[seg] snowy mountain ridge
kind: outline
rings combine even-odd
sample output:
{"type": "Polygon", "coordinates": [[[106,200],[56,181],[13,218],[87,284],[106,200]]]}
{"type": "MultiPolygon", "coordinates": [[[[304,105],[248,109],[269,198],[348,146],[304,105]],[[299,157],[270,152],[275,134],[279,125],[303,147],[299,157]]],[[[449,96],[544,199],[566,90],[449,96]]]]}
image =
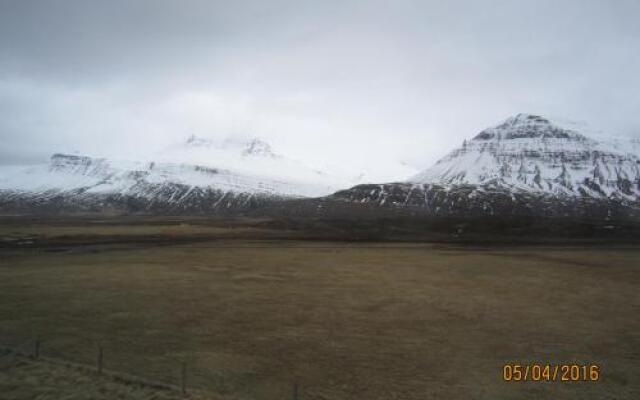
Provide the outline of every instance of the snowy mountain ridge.
{"type": "Polygon", "coordinates": [[[129,161],[56,153],[46,163],[28,166],[0,166],[0,209],[28,211],[32,208],[48,212],[89,211],[108,209],[166,213],[181,212],[232,212],[256,207],[266,202],[289,198],[315,197],[329,194],[340,188],[333,177],[313,170],[273,152],[268,144],[257,139],[244,143],[225,143],[223,147],[208,140],[193,136],[180,146],[172,148],[147,160],[129,161]]]}
{"type": "Polygon", "coordinates": [[[173,184],[194,187],[211,187],[219,190],[258,194],[273,194],[296,197],[319,190],[313,186],[256,176],[251,176],[235,173],[231,171],[198,165],[155,162],[116,161],[107,159],[57,153],[53,155],[48,164],[33,166],[17,171],[17,174],[3,174],[0,183],[4,188],[11,188],[18,191],[43,192],[54,190],[67,191],[80,190],[84,193],[133,193],[145,197],[153,197],[153,193],[138,190],[142,184],[157,185],[166,185],[173,184]]]}
{"type": "Polygon", "coordinates": [[[640,198],[640,158],[637,147],[614,142],[596,141],[576,131],[561,127],[540,116],[525,114],[519,114],[498,125],[484,130],[426,170],[408,180],[409,183],[448,185],[474,185],[557,195],[582,196],[601,198],[615,197],[636,201],[640,198]]]}

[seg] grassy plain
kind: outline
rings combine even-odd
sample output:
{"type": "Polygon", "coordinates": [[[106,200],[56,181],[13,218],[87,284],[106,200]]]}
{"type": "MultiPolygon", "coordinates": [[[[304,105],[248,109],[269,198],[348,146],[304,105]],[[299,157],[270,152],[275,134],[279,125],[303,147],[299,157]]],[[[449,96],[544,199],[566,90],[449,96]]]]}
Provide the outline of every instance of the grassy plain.
{"type": "MultiPolygon", "coordinates": [[[[611,399],[640,399],[640,248],[628,246],[485,246],[477,247],[421,243],[383,243],[282,240],[277,232],[212,223],[208,226],[122,225],[98,226],[7,224],[0,227],[7,246],[0,249],[0,343],[27,350],[39,335],[42,355],[89,365],[95,364],[97,346],[103,346],[105,368],[160,382],[178,385],[182,361],[188,366],[188,385],[224,399],[291,399],[293,383],[299,384],[299,399],[611,399]],[[502,365],[511,362],[600,364],[603,373],[600,382],[515,383],[502,381],[502,365]],[[131,236],[154,237],[155,241],[133,241],[131,236]],[[16,238],[27,242],[10,244],[16,238]]],[[[0,374],[15,398],[32,398],[43,384],[34,378],[29,385],[9,373],[0,374]]],[[[133,392],[121,398],[138,398],[133,392]]]]}

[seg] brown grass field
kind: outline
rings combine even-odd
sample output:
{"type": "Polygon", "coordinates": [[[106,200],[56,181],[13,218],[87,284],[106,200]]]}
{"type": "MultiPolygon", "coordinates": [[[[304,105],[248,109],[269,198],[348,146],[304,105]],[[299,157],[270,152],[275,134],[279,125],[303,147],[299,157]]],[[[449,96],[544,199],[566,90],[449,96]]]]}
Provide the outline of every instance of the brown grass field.
{"type": "MultiPolygon", "coordinates": [[[[40,357],[36,361],[30,357],[18,354],[7,349],[0,349],[0,398],[5,399],[71,400],[76,399],[108,400],[119,399],[154,400],[178,400],[184,398],[180,388],[159,384],[128,375],[103,371],[98,375],[96,370],[83,365],[40,357]]],[[[188,398],[192,400],[198,400],[221,399],[209,393],[204,393],[189,391],[188,398]]]]}
{"type": "MultiPolygon", "coordinates": [[[[148,225],[96,227],[56,226],[8,224],[0,227],[0,233],[10,244],[16,238],[30,238],[25,244],[0,247],[0,343],[29,352],[35,338],[40,336],[42,356],[94,366],[97,346],[104,347],[104,368],[156,382],[178,385],[182,361],[188,366],[188,387],[216,399],[291,399],[293,382],[299,385],[299,399],[640,399],[640,249],[632,246],[462,246],[421,243],[365,243],[272,239],[277,235],[244,228],[148,225]],[[600,382],[503,382],[503,363],[598,364],[601,368],[600,382]],[[136,242],[134,236],[170,239],[156,242],[136,242]],[[171,238],[195,237],[199,240],[171,242],[171,238]],[[96,241],[96,237],[111,238],[112,242],[96,241]]],[[[0,399],[109,398],[107,389],[94,389],[91,376],[69,377],[65,369],[4,361],[0,366],[0,399]]],[[[114,389],[112,398],[166,398],[131,389],[114,389]]]]}

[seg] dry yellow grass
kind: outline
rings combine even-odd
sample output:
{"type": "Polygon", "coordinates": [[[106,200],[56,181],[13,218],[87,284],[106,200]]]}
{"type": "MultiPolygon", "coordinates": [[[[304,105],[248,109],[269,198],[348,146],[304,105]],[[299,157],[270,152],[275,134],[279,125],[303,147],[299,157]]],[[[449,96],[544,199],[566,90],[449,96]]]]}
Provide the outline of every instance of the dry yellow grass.
{"type": "Polygon", "coordinates": [[[95,363],[95,348],[104,346],[107,368],[177,385],[180,361],[188,364],[190,385],[230,399],[290,399],[292,382],[300,383],[300,399],[541,399],[640,399],[640,295],[640,250],[616,248],[465,248],[419,244],[360,244],[313,242],[231,240],[186,245],[51,253],[27,251],[7,252],[0,260],[0,339],[22,345],[41,335],[43,354],[89,364],[95,363]],[[501,380],[501,365],[514,361],[598,363],[602,366],[602,380],[597,383],[506,383],[501,380]]]}

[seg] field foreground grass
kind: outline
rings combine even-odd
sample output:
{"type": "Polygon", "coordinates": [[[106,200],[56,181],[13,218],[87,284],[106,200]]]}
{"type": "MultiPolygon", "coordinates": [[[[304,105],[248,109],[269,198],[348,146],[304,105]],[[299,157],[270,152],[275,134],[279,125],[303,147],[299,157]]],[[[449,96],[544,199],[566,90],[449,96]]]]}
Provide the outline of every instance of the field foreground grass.
{"type": "Polygon", "coordinates": [[[178,400],[186,397],[192,400],[219,400],[220,398],[208,393],[189,391],[183,395],[182,389],[147,381],[134,377],[106,371],[99,373],[95,370],[82,365],[43,358],[35,359],[31,356],[27,356],[15,353],[9,349],[0,349],[0,391],[2,399],[21,400],[37,399],[42,400],[63,400],[82,399],[103,400],[124,399],[147,400],[178,400]]]}
{"type": "MultiPolygon", "coordinates": [[[[177,386],[182,362],[187,364],[189,386],[226,399],[291,399],[294,382],[299,385],[299,399],[640,399],[640,249],[625,247],[467,247],[413,243],[363,243],[269,240],[226,239],[169,245],[120,247],[94,246],[85,252],[72,248],[47,251],[38,248],[2,249],[0,257],[0,342],[23,349],[32,346],[34,338],[40,337],[42,355],[94,366],[98,346],[103,346],[105,368],[177,386]],[[600,382],[503,382],[502,365],[513,362],[599,364],[603,373],[600,382]]],[[[34,393],[41,393],[38,379],[28,380],[34,393]]]]}

